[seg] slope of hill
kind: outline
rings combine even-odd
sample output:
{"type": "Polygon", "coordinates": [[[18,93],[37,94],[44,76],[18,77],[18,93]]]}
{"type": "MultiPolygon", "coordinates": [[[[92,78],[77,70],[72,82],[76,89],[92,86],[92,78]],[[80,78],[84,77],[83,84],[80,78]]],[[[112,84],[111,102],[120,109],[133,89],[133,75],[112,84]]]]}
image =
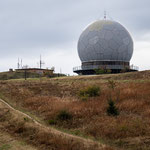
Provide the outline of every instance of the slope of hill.
{"type": "Polygon", "coordinates": [[[16,80],[0,81],[0,97],[2,98],[14,107],[29,114],[47,126],[52,127],[67,133],[95,140],[98,142],[108,145],[114,149],[118,148],[130,150],[150,150],[150,108],[150,71],[141,71],[143,72],[138,72],[118,74],[91,76],[85,76],[65,77],[49,79],[44,78],[40,80],[39,79],[33,80],[31,79],[26,81],[22,80],[16,80]],[[119,111],[119,116],[110,116],[107,114],[108,102],[111,98],[114,102],[119,111]],[[88,95],[81,95],[80,93],[92,87],[95,87],[99,89],[99,95],[92,97],[88,95]]]}
{"type": "Polygon", "coordinates": [[[2,131],[0,131],[0,150],[36,150],[38,149],[34,148],[30,145],[29,145],[23,141],[19,139],[15,139],[14,137],[10,135],[6,132],[2,131]]]}

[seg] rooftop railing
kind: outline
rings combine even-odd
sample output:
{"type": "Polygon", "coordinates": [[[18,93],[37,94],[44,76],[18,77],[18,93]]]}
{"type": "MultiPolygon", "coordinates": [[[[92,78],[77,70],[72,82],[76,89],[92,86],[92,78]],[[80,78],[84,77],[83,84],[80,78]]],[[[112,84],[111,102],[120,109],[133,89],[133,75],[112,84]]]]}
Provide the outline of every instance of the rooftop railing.
{"type": "MultiPolygon", "coordinates": [[[[73,68],[74,73],[75,71],[86,70],[92,70],[101,68],[106,67],[106,69],[126,69],[126,67],[121,65],[109,65],[105,66],[99,65],[89,65],[85,66],[78,66],[73,68]]],[[[139,67],[132,65],[130,65],[129,69],[133,70],[137,70],[138,72],[139,68],[139,67]]]]}

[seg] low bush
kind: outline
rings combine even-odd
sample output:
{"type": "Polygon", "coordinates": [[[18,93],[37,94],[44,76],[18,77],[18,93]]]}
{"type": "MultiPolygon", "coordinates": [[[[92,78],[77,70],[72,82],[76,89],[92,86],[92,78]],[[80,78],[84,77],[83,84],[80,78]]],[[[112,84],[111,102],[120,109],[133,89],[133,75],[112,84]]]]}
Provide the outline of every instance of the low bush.
{"type": "Polygon", "coordinates": [[[25,120],[23,121],[29,121],[29,118],[27,117],[22,118],[25,120]]]}
{"type": "Polygon", "coordinates": [[[48,123],[51,125],[56,125],[57,121],[54,119],[50,119],[52,120],[48,120],[48,123]]]}
{"type": "Polygon", "coordinates": [[[84,89],[81,89],[79,92],[79,97],[83,100],[85,100],[89,97],[95,97],[100,95],[100,88],[96,86],[91,86],[84,89]]]}
{"type": "Polygon", "coordinates": [[[57,115],[57,117],[55,117],[59,120],[63,121],[72,119],[72,114],[67,111],[68,110],[61,110],[57,115]]]}
{"type": "Polygon", "coordinates": [[[98,75],[103,74],[110,74],[112,71],[109,69],[104,68],[101,68],[93,70],[96,72],[94,73],[98,75]]]}

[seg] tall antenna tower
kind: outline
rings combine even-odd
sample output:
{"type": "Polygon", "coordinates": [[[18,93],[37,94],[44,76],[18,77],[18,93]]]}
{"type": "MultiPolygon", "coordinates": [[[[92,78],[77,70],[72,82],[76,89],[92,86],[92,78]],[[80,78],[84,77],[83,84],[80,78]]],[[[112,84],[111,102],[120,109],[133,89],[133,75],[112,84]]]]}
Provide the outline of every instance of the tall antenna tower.
{"type": "Polygon", "coordinates": [[[42,65],[46,64],[42,61],[41,56],[40,54],[40,70],[42,67],[42,65]]]}

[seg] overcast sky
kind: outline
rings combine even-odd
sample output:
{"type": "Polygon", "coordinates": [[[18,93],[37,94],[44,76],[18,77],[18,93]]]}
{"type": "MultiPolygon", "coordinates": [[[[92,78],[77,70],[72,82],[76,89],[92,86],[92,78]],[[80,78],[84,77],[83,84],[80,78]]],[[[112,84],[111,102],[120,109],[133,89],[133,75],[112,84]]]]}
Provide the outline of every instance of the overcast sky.
{"type": "Polygon", "coordinates": [[[78,56],[77,49],[77,45],[78,39],[81,33],[86,26],[90,23],[98,19],[103,18],[104,10],[106,10],[109,17],[114,20],[119,22],[127,28],[133,38],[134,42],[134,51],[133,56],[130,63],[140,67],[140,70],[145,70],[150,69],[150,0],[144,0],[140,1],[136,0],[0,0],[0,53],[1,51],[0,60],[1,60],[0,67],[0,71],[8,70],[10,68],[17,68],[17,61],[18,57],[23,59],[23,65],[27,65],[30,67],[37,67],[40,55],[41,53],[42,58],[45,63],[44,68],[49,67],[47,68],[55,67],[56,72],[61,72],[69,74],[73,74],[72,69],[73,67],[82,65],[78,56]]]}

